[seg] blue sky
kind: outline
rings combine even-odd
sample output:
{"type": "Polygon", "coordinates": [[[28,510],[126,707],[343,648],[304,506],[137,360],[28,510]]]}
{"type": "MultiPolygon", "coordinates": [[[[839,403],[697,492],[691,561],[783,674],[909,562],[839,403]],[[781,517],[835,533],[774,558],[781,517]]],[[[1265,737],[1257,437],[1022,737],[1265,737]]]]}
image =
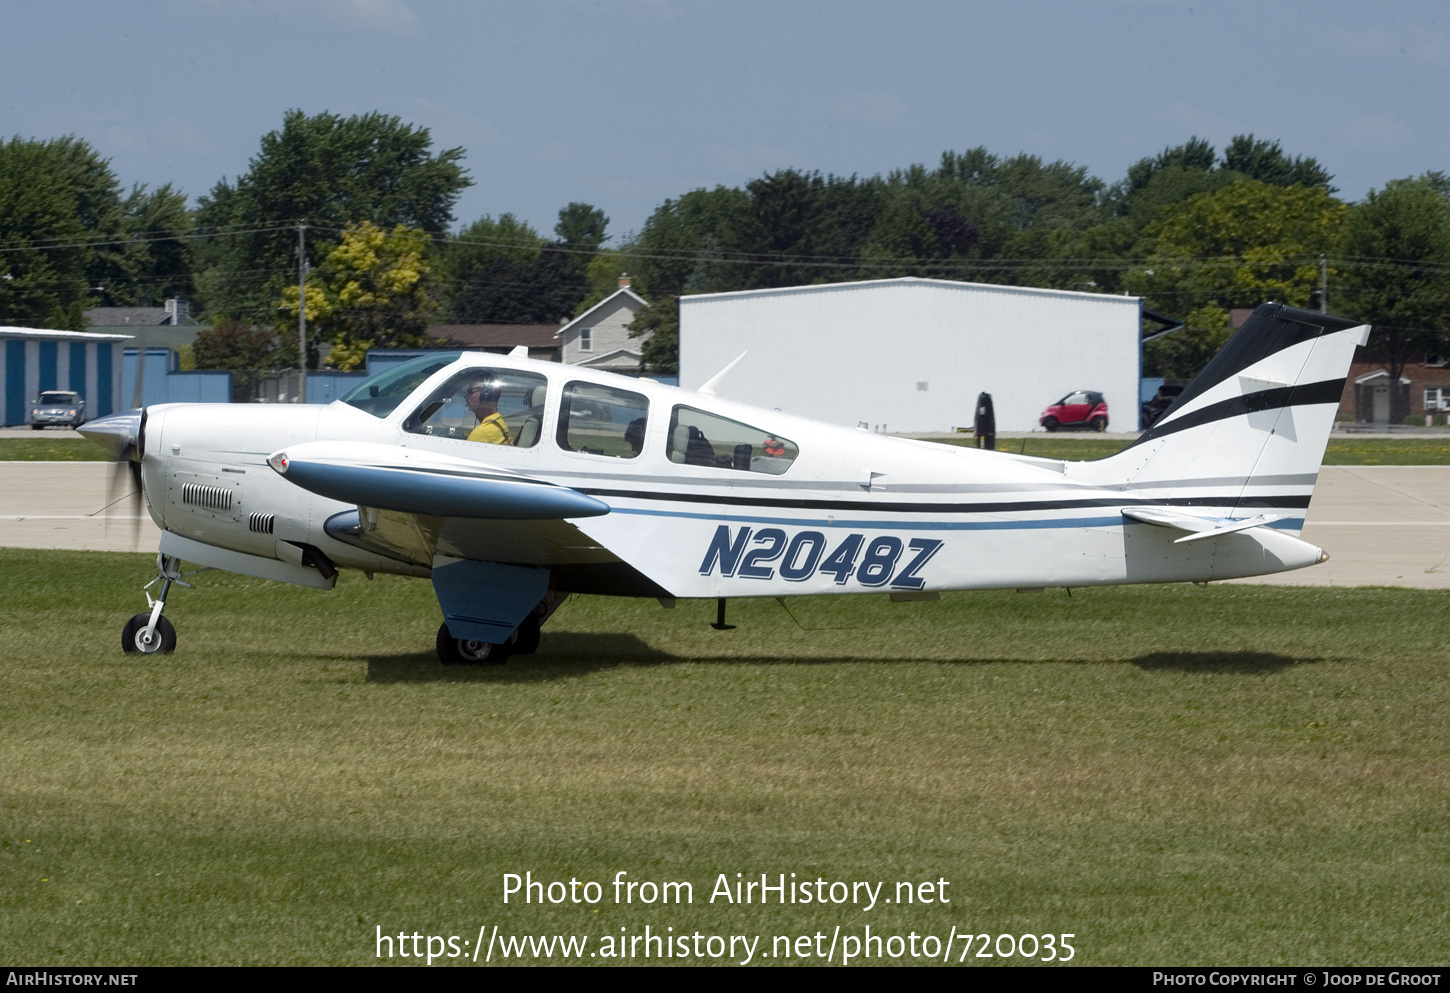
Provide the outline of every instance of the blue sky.
{"type": "Polygon", "coordinates": [[[475,184],[459,201],[459,222],[510,211],[548,233],[562,204],[580,199],[605,209],[613,236],[638,228],[662,200],[701,186],[734,185],[786,166],[866,176],[982,144],[1001,156],[1023,152],[1072,161],[1111,183],[1134,161],[1197,133],[1219,146],[1242,131],[1281,140],[1287,153],[1316,156],[1351,200],[1388,180],[1450,166],[1450,6],[1433,2],[1099,0],[999,3],[817,0],[474,0],[53,0],[45,4],[9,1],[0,46],[0,134],[42,138],[74,133],[100,149],[124,184],[173,182],[193,198],[246,169],[263,133],[279,127],[285,110],[389,113],[431,130],[437,148],[462,146],[475,184]]]}

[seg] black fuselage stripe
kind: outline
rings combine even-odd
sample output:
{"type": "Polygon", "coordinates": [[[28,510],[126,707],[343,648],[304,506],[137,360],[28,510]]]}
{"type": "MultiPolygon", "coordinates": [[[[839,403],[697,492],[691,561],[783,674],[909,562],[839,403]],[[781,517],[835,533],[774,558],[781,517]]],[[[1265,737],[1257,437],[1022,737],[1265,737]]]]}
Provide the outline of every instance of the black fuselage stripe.
{"type": "Polygon", "coordinates": [[[580,488],[580,492],[600,499],[621,498],[665,502],[683,502],[748,508],[835,511],[857,514],[868,512],[907,514],[978,514],[1047,511],[1132,506],[1225,506],[1294,509],[1308,508],[1310,495],[1264,496],[1243,497],[1228,495],[1135,500],[1120,498],[1103,498],[1044,501],[1011,501],[968,503],[867,502],[834,500],[800,500],[580,488]]]}
{"type": "Polygon", "coordinates": [[[1293,406],[1332,403],[1339,404],[1347,379],[1342,378],[1261,391],[1214,403],[1155,426],[1139,437],[1133,444],[1137,445],[1184,430],[1232,417],[1293,406]]]}

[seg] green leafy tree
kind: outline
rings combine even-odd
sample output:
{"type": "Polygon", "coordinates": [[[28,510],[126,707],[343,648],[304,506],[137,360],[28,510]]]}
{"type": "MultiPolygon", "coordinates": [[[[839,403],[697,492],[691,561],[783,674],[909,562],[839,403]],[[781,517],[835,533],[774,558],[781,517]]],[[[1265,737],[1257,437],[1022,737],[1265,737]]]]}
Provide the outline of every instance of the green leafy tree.
{"type": "Polygon", "coordinates": [[[249,170],[233,183],[222,180],[200,202],[196,224],[210,235],[202,244],[198,287],[206,306],[245,318],[271,320],[271,308],[284,287],[296,281],[297,222],[305,219],[310,225],[308,257],[314,263],[329,254],[346,224],[367,221],[386,230],[400,224],[440,236],[447,229],[458,195],[472,183],[458,162],[464,157],[461,147],[432,153],[430,132],[379,113],[343,117],[329,112],[309,117],[296,109],[286,113],[282,128],[262,136],[259,154],[251,160],[249,170]]]}
{"type": "Polygon", "coordinates": [[[587,204],[573,202],[560,210],[555,232],[559,240],[541,245],[531,256],[495,254],[485,259],[468,277],[467,285],[452,303],[453,320],[495,323],[551,323],[561,321],[577,312],[590,293],[588,267],[606,237],[608,219],[603,212],[587,204]]]}
{"type": "Polygon", "coordinates": [[[48,142],[16,138],[0,143],[0,322],[80,331],[86,325],[81,313],[89,299],[89,268],[94,258],[92,229],[86,226],[106,205],[96,203],[93,191],[79,187],[70,168],[84,143],[68,138],[48,142]]]}
{"type": "Polygon", "coordinates": [[[875,224],[885,191],[880,179],[860,180],[784,169],[746,184],[747,201],[730,215],[717,237],[719,260],[713,263],[714,289],[748,289],[832,282],[856,278],[860,246],[875,224]]]}
{"type": "Polygon", "coordinates": [[[892,174],[887,178],[888,201],[862,251],[862,274],[879,277],[913,275],[1032,285],[1075,285],[1083,277],[1058,271],[1056,259],[1068,253],[1068,242],[1058,233],[1082,230],[1099,220],[1102,183],[1080,167],[1061,161],[1050,163],[1026,154],[1002,160],[980,147],[963,152],[946,152],[935,171],[919,165],[892,174]]]}
{"type": "Polygon", "coordinates": [[[464,292],[455,300],[452,313],[455,321],[493,323],[558,323],[573,314],[588,292],[587,277],[568,247],[560,243],[552,242],[545,245],[537,257],[530,262],[519,262],[500,256],[491,259],[475,273],[464,292]]]}
{"type": "Polygon", "coordinates": [[[677,298],[664,297],[639,310],[627,328],[630,338],[645,338],[641,351],[641,363],[642,371],[671,375],[678,374],[679,315],[677,298]]]}
{"type": "Polygon", "coordinates": [[[1218,191],[1196,195],[1147,228],[1153,246],[1144,268],[1133,276],[1132,283],[1161,308],[1182,314],[1211,303],[1225,310],[1276,300],[1307,308],[1314,299],[1320,280],[1319,254],[1334,252],[1342,242],[1347,207],[1321,187],[1280,187],[1252,180],[1241,180],[1218,191]]]}
{"type": "Polygon", "coordinates": [[[699,292],[732,288],[717,271],[721,260],[721,237],[733,216],[747,210],[750,195],[740,189],[718,186],[712,190],[696,189],[676,199],[667,199],[652,213],[635,240],[619,249],[629,269],[650,294],[676,296],[686,292],[699,292]]]}
{"type": "Polygon", "coordinates": [[[496,219],[486,215],[464,227],[444,244],[439,264],[439,275],[448,299],[455,300],[463,294],[475,274],[497,257],[519,264],[529,264],[537,259],[546,241],[533,228],[510,213],[503,213],[496,219]]]}
{"type": "Polygon", "coordinates": [[[609,219],[602,210],[582,202],[572,202],[559,211],[559,218],[554,230],[559,241],[577,250],[592,252],[600,248],[608,238],[606,231],[609,219]]]}
{"type": "Polygon", "coordinates": [[[153,190],[137,184],[122,204],[122,229],[126,238],[111,265],[118,274],[108,282],[102,281],[104,303],[117,306],[159,306],[170,297],[190,298],[194,295],[193,256],[190,239],[194,223],[184,194],[168,183],[153,190]]]}
{"type": "Polygon", "coordinates": [[[1313,303],[1320,281],[1319,254],[1334,254],[1342,242],[1347,207],[1322,187],[1278,186],[1254,180],[1240,180],[1222,189],[1193,196],[1145,229],[1153,247],[1143,268],[1127,273],[1124,284],[1145,296],[1153,309],[1190,316],[1183,331],[1164,337],[1162,346],[1145,351],[1145,370],[1150,374],[1192,376],[1226,339],[1230,309],[1253,307],[1270,299],[1306,308],[1313,303]]]}
{"type": "Polygon", "coordinates": [[[1182,328],[1153,338],[1143,346],[1144,371],[1146,375],[1177,379],[1191,379],[1221,350],[1233,333],[1229,311],[1210,303],[1191,311],[1185,316],[1182,328]]]}
{"type": "MultiPolygon", "coordinates": [[[[1389,181],[1382,190],[1373,190],[1349,211],[1345,249],[1344,292],[1333,306],[1374,325],[1369,347],[1383,356],[1392,381],[1397,382],[1406,363],[1426,352],[1442,354],[1450,348],[1446,318],[1450,305],[1450,199],[1443,174],[1429,173],[1419,178],[1389,181]]],[[[1392,411],[1392,420],[1403,418],[1409,411],[1392,411]]]]}
{"type": "Polygon", "coordinates": [[[229,371],[233,373],[233,402],[249,402],[255,399],[259,380],[279,370],[296,366],[296,345],[286,349],[276,329],[268,326],[251,325],[226,317],[220,317],[213,325],[200,329],[192,346],[193,363],[196,369],[229,371]]]}
{"type": "Polygon", "coordinates": [[[1333,177],[1314,158],[1304,157],[1289,158],[1283,151],[1278,141],[1256,140],[1251,133],[1234,137],[1224,151],[1222,170],[1255,180],[1281,186],[1299,185],[1324,188],[1327,193],[1337,192],[1330,184],[1333,177]]]}
{"type": "MultiPolygon", "coordinates": [[[[369,221],[345,227],[340,244],[334,247],[306,285],[306,301],[309,341],[330,341],[329,363],[337,369],[348,372],[362,365],[368,348],[420,347],[428,343],[427,325],[438,308],[431,277],[430,239],[424,230],[397,225],[387,233],[369,221]]],[[[280,309],[296,321],[300,305],[299,287],[293,284],[283,292],[280,309]]]]}

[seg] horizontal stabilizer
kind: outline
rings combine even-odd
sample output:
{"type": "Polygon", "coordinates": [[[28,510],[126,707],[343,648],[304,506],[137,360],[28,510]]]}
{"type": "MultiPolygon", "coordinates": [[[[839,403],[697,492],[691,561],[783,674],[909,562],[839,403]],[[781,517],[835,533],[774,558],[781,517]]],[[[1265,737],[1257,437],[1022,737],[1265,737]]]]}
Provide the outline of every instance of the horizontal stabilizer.
{"type": "Polygon", "coordinates": [[[361,506],[441,518],[462,518],[504,520],[554,520],[605,515],[611,511],[608,504],[572,489],[499,468],[455,458],[380,444],[336,442],[312,442],[277,452],[268,458],[268,464],[288,481],[318,495],[361,506]]]}
{"type": "Polygon", "coordinates": [[[1292,516],[1287,514],[1263,514],[1241,519],[1207,518],[1186,513],[1176,508],[1154,507],[1134,507],[1121,510],[1124,517],[1144,523],[1186,532],[1185,537],[1176,539],[1175,544],[1196,541],[1245,530],[1292,516]]]}

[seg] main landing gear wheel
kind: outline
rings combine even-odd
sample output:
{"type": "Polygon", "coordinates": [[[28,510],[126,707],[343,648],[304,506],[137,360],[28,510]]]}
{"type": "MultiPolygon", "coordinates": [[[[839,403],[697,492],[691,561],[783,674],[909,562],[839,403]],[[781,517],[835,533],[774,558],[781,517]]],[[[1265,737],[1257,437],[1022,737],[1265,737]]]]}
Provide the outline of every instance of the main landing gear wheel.
{"type": "Polygon", "coordinates": [[[510,650],[513,654],[530,655],[535,653],[539,646],[541,638],[541,626],[538,616],[532,614],[519,625],[510,650]]]}
{"type": "Polygon", "coordinates": [[[494,644],[486,642],[453,638],[446,624],[440,626],[436,640],[436,648],[439,659],[445,665],[495,665],[505,663],[511,653],[511,646],[494,644]]]}
{"type": "Polygon", "coordinates": [[[163,616],[158,618],[155,630],[149,641],[145,637],[151,618],[149,612],[136,615],[129,620],[123,629],[122,638],[123,652],[148,654],[172,652],[176,648],[177,637],[174,627],[168,619],[163,616]]]}

